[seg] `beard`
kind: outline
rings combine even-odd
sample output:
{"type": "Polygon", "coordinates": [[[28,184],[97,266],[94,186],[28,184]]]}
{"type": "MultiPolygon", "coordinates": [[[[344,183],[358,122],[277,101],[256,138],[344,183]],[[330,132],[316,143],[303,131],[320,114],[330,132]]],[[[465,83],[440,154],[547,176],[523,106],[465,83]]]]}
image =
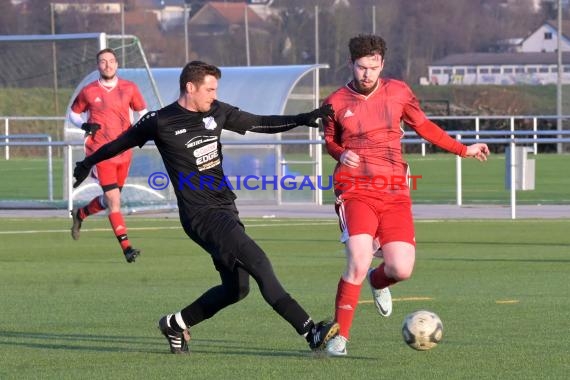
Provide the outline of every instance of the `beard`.
{"type": "Polygon", "coordinates": [[[364,87],[363,84],[358,81],[355,80],[354,82],[355,88],[358,92],[364,95],[368,95],[374,91],[377,87],[378,83],[378,79],[372,86],[368,87],[364,87]]]}
{"type": "Polygon", "coordinates": [[[116,72],[111,75],[108,75],[104,73],[100,73],[101,78],[106,81],[108,81],[113,80],[116,76],[116,72]]]}
{"type": "Polygon", "coordinates": [[[376,81],[372,86],[368,87],[363,87],[361,83],[355,79],[351,82],[351,87],[357,92],[363,95],[368,95],[374,91],[377,88],[379,80],[376,81]]]}

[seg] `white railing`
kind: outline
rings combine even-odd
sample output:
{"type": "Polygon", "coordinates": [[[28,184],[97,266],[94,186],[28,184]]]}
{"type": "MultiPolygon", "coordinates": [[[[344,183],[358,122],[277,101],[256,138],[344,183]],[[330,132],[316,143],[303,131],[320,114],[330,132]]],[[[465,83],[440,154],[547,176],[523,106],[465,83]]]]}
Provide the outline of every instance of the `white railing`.
{"type": "MultiPolygon", "coordinates": [[[[533,152],[536,156],[538,149],[538,144],[570,143],[570,130],[556,131],[538,131],[534,130],[528,131],[447,131],[447,133],[455,137],[465,144],[481,143],[496,144],[509,144],[510,152],[510,175],[509,179],[510,183],[510,191],[511,219],[516,219],[516,163],[516,145],[521,144],[533,144],[533,152]],[[509,137],[499,138],[495,137],[487,138],[482,138],[479,136],[504,136],[509,134],[509,137]],[[463,136],[473,136],[476,138],[463,138],[463,136]],[[542,136],[558,136],[553,138],[547,137],[543,138],[542,136]],[[519,137],[517,136],[533,136],[531,137],[519,137]],[[561,136],[568,136],[566,138],[561,136]]],[[[456,205],[462,206],[462,161],[461,157],[457,156],[456,161],[456,205]]],[[[422,139],[403,139],[409,143],[424,143],[422,139]]]]}
{"type": "MultiPolygon", "coordinates": [[[[505,131],[479,131],[479,138],[463,138],[463,136],[468,136],[476,134],[472,131],[450,131],[450,134],[457,136],[463,143],[468,144],[479,142],[490,144],[509,144],[511,149],[510,162],[511,218],[516,220],[516,191],[515,148],[517,144],[537,144],[570,143],[570,135],[570,131],[524,131],[506,132],[512,136],[505,138],[483,138],[484,135],[504,135],[505,131]],[[550,136],[555,134],[558,135],[569,136],[565,138],[542,138],[543,135],[550,136]],[[536,134],[536,138],[521,138],[515,136],[525,136],[523,135],[536,134]]],[[[83,142],[39,141],[34,142],[28,141],[9,141],[8,143],[4,142],[0,142],[0,146],[33,146],[62,147],[67,148],[67,172],[68,194],[73,194],[73,173],[72,150],[74,146],[83,146],[83,142]]],[[[277,141],[273,140],[263,141],[257,140],[255,141],[231,141],[225,142],[225,145],[269,145],[273,144],[286,145],[324,144],[323,140],[283,140],[277,141]]],[[[456,167],[456,189],[457,205],[462,206],[462,159],[457,156],[456,167]]],[[[401,141],[405,144],[422,144],[426,142],[422,139],[416,138],[405,138],[401,141]]],[[[72,197],[68,197],[68,208],[73,209],[73,202],[72,197]]],[[[53,200],[52,190],[50,190],[50,200],[53,200]]],[[[281,161],[281,165],[289,163],[286,161],[281,161]]],[[[322,204],[322,197],[317,203],[322,204]]],[[[50,189],[53,185],[50,179],[50,189]]],[[[322,173],[317,173],[318,176],[322,176],[322,173]]],[[[47,160],[51,163],[51,158],[47,160]]],[[[322,169],[322,164],[318,166],[322,169]]]]}
{"type": "MultiPolygon", "coordinates": [[[[6,154],[6,160],[9,160],[9,149],[10,145],[14,146],[19,144],[14,140],[44,140],[47,144],[47,159],[48,165],[47,169],[48,177],[48,200],[53,201],[53,165],[52,136],[45,134],[15,134],[13,135],[0,135],[0,139],[4,139],[5,143],[0,145],[1,146],[5,146],[6,154]]],[[[25,145],[26,147],[31,142],[26,142],[25,145]]]]}
{"type": "MultiPolygon", "coordinates": [[[[517,144],[532,144],[536,147],[539,144],[570,143],[570,130],[560,131],[470,131],[460,130],[462,131],[446,131],[451,135],[459,139],[465,144],[481,143],[494,144],[509,144],[511,153],[510,156],[510,194],[511,218],[516,220],[516,190],[515,149],[517,144]],[[499,138],[495,137],[487,138],[481,136],[504,136],[509,134],[509,137],[499,138]],[[569,137],[544,138],[541,136],[567,136],[569,137]],[[464,136],[473,136],[476,138],[464,138],[464,136]],[[517,136],[529,136],[533,137],[523,138],[517,136]]],[[[456,205],[462,206],[462,161],[461,157],[457,156],[456,161],[456,205]]],[[[322,140],[283,140],[278,142],[272,141],[256,141],[256,144],[325,144],[322,140]]],[[[403,144],[426,144],[425,140],[418,138],[414,132],[407,132],[405,136],[416,136],[416,138],[405,137],[402,141],[403,144]]],[[[235,140],[231,145],[252,145],[250,141],[237,142],[235,140]]],[[[533,151],[536,155],[537,148],[533,151]]],[[[317,173],[319,176],[323,173],[317,173]]],[[[284,161],[281,163],[288,163],[284,161]]]]}
{"type": "MultiPolygon", "coordinates": [[[[5,159],[8,160],[10,159],[10,146],[9,144],[10,138],[14,138],[14,136],[25,136],[25,134],[16,134],[10,135],[10,121],[64,121],[65,117],[36,116],[35,116],[0,116],[0,119],[4,119],[4,135],[0,136],[0,139],[3,139],[6,144],[5,147],[5,159]]],[[[51,142],[51,135],[50,140],[51,142]]]]}
{"type": "MultiPolygon", "coordinates": [[[[488,116],[430,116],[430,120],[439,120],[444,121],[449,120],[453,121],[458,120],[469,120],[473,122],[475,132],[480,132],[481,121],[493,121],[508,120],[509,124],[509,131],[516,131],[516,122],[527,120],[532,121],[532,131],[538,131],[538,125],[540,120],[557,122],[559,119],[563,121],[569,119],[570,115],[563,115],[559,116],[555,115],[519,115],[515,116],[505,115],[492,115],[488,116]]],[[[536,155],[538,151],[537,146],[535,142],[533,147],[536,155]]],[[[425,153],[425,144],[422,144],[422,153],[425,153]]],[[[476,139],[479,139],[479,134],[476,134],[476,139]]],[[[534,135],[535,139],[536,135],[534,135]]]]}
{"type": "MultiPolygon", "coordinates": [[[[432,118],[436,120],[472,120],[474,124],[474,130],[447,130],[446,132],[467,144],[482,142],[490,144],[508,144],[510,148],[510,190],[511,218],[516,219],[516,193],[515,146],[522,144],[532,144],[534,154],[538,154],[538,144],[555,144],[570,143],[570,130],[537,130],[538,121],[542,119],[558,120],[557,116],[467,116],[463,117],[445,116],[432,118]],[[480,130],[480,120],[509,120],[509,130],[480,130]],[[515,130],[516,120],[532,120],[533,130],[515,130]]],[[[9,120],[65,120],[60,117],[0,117],[5,120],[5,135],[0,135],[0,147],[6,147],[6,159],[9,159],[9,146],[48,146],[48,192],[49,200],[53,200],[52,147],[57,146],[66,148],[68,152],[66,165],[67,171],[68,195],[73,193],[72,185],[73,181],[72,173],[73,165],[71,152],[73,147],[83,146],[83,141],[73,142],[51,141],[50,135],[9,135],[9,120]],[[47,141],[24,141],[34,139],[44,139],[47,141]]],[[[245,139],[241,141],[225,141],[223,145],[315,145],[320,146],[325,143],[322,139],[308,140],[281,140],[253,141],[245,139]]],[[[456,204],[461,207],[463,203],[462,186],[462,159],[457,156],[456,167],[456,204]]],[[[406,132],[402,140],[402,144],[422,144],[422,154],[425,154],[426,141],[420,138],[413,132],[406,132]]],[[[316,157],[316,159],[303,162],[314,166],[316,175],[322,177],[322,157],[316,157]]],[[[278,174],[282,173],[285,165],[294,162],[281,159],[278,163],[279,165],[278,174]]],[[[316,197],[316,204],[322,204],[322,190],[316,197]]],[[[68,206],[72,208],[72,197],[68,197],[68,206]]],[[[278,196],[278,204],[282,199],[278,196]]]]}

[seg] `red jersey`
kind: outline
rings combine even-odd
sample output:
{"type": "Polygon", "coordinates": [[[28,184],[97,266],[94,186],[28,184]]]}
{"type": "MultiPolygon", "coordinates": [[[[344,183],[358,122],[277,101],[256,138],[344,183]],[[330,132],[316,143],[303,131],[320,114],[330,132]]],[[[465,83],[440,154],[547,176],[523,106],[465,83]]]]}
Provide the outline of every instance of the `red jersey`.
{"type": "Polygon", "coordinates": [[[79,93],[75,99],[71,107],[72,111],[78,113],[89,112],[89,117],[88,122],[97,123],[101,125],[101,129],[97,131],[94,138],[88,137],[85,142],[86,154],[90,155],[100,147],[106,143],[114,140],[131,126],[131,110],[136,111],[140,111],[146,108],[144,99],[135,83],[119,78],[116,84],[113,88],[108,88],[102,85],[98,79],[86,85],[79,93]]]}
{"type": "Polygon", "coordinates": [[[333,92],[323,103],[332,105],[335,112],[334,120],[325,122],[325,137],[326,147],[330,155],[338,161],[345,150],[350,150],[359,155],[361,161],[356,169],[338,163],[334,172],[335,194],[339,195],[348,192],[384,192],[409,194],[408,181],[408,166],[402,157],[401,140],[404,135],[401,122],[405,123],[415,130],[420,136],[442,148],[457,154],[464,155],[466,147],[450,137],[440,128],[428,120],[421,108],[417,99],[408,85],[401,81],[390,79],[379,79],[378,87],[371,93],[367,95],[359,94],[347,85],[333,92]]]}

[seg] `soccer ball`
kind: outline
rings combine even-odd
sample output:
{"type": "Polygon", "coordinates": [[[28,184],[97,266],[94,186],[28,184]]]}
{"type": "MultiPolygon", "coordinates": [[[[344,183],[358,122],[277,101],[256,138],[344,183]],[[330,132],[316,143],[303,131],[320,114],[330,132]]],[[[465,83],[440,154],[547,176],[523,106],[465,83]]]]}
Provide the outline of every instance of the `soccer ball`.
{"type": "Polygon", "coordinates": [[[443,327],[442,322],[438,315],[430,311],[424,310],[419,310],[407,315],[404,320],[402,328],[402,332],[404,340],[411,348],[423,351],[434,348],[441,340],[443,336],[443,327]]]}

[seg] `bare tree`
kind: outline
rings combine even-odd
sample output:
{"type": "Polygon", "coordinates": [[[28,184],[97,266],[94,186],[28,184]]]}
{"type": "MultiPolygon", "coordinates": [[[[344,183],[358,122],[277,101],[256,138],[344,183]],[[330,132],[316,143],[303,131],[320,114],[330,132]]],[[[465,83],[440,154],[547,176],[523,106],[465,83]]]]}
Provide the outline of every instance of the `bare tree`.
{"type": "MultiPolygon", "coordinates": [[[[500,0],[274,0],[271,6],[278,14],[266,23],[264,31],[249,30],[251,61],[254,65],[290,64],[309,64],[315,62],[317,55],[315,36],[315,6],[318,6],[319,34],[318,58],[320,63],[328,63],[331,69],[322,71],[321,79],[324,84],[341,84],[351,75],[346,66],[348,57],[347,46],[349,38],[360,33],[371,33],[373,29],[387,41],[388,49],[386,58],[385,75],[406,80],[413,83],[426,73],[428,64],[449,54],[483,51],[488,51],[498,40],[525,36],[539,25],[551,9],[552,2],[544,1],[543,13],[533,13],[530,0],[506,1],[500,0]]],[[[184,30],[160,31],[155,21],[146,18],[150,13],[138,8],[136,0],[125,0],[126,12],[139,12],[146,21],[141,24],[126,23],[126,33],[139,36],[153,65],[166,66],[179,66],[185,63],[180,48],[184,30]]],[[[192,47],[191,57],[210,61],[219,65],[246,65],[244,25],[231,27],[224,35],[190,36],[192,47]]],[[[14,9],[8,1],[0,1],[0,31],[6,34],[51,34],[49,1],[43,0],[30,0],[27,13],[14,13],[14,9]]],[[[71,11],[56,16],[56,33],[120,32],[120,18],[71,11]]],[[[204,0],[188,0],[194,13],[203,4],[204,0]]],[[[108,0],[79,0],[75,3],[100,3],[108,0]]]]}
{"type": "Polygon", "coordinates": [[[2,1],[0,4],[0,34],[19,34],[18,29],[20,23],[18,22],[20,17],[21,10],[13,5],[8,1],[2,1]]]}

